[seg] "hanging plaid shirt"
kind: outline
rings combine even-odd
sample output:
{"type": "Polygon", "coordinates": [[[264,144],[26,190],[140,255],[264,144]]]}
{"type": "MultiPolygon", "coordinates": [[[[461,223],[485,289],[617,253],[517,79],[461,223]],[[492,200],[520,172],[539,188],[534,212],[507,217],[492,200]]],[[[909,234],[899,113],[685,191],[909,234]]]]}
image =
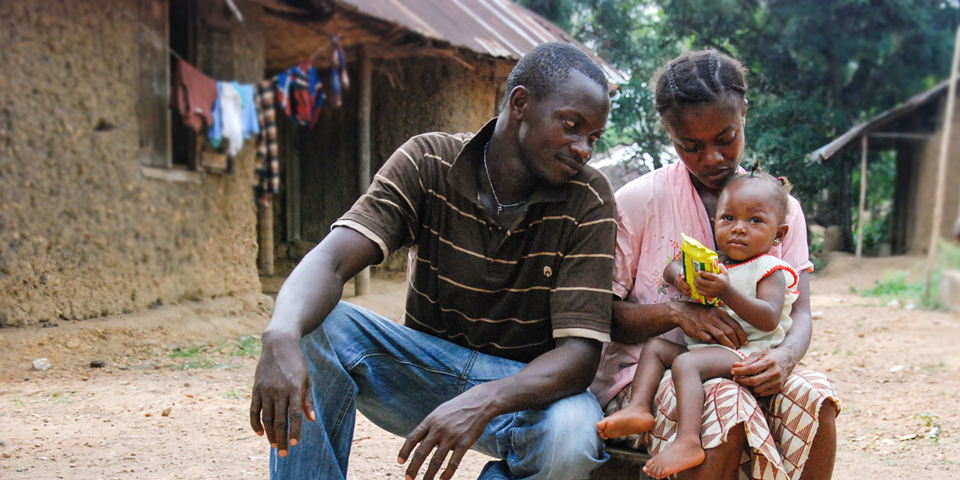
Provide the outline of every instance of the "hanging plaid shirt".
{"type": "Polygon", "coordinates": [[[318,120],[324,100],[323,85],[317,72],[308,61],[286,70],[277,76],[277,102],[281,108],[292,120],[301,125],[313,127],[318,120]]]}
{"type": "Polygon", "coordinates": [[[274,80],[264,80],[256,85],[256,91],[255,98],[260,126],[260,137],[258,142],[255,169],[254,189],[257,198],[265,205],[269,205],[273,194],[277,194],[279,190],[279,164],[274,91],[275,84],[274,80]]]}

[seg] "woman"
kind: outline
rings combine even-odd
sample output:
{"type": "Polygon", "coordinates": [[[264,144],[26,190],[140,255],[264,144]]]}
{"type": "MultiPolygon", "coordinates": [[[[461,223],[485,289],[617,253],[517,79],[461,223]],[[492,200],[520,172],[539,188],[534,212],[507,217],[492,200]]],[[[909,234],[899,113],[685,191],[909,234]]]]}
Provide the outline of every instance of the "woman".
{"type": "MultiPolygon", "coordinates": [[[[592,390],[610,414],[630,402],[630,384],[643,342],[658,335],[680,342],[680,331],[692,337],[736,348],[745,341],[745,333],[721,310],[688,302],[662,279],[663,265],[679,257],[681,231],[710,247],[716,246],[710,220],[715,215],[717,200],[726,182],[739,170],[743,153],[747,87],[740,62],[711,50],[690,52],[670,62],[656,78],[656,107],[681,161],[650,173],[623,187],[617,194],[619,221],[613,290],[621,300],[614,305],[613,337],[618,343],[608,345],[592,390]]],[[[723,478],[802,479],[831,478],[836,450],[835,418],[840,409],[828,379],[817,372],[793,370],[809,346],[812,325],[808,274],[813,269],[808,256],[805,221],[799,203],[791,198],[788,235],[771,253],[800,271],[799,296],[792,310],[793,327],[779,347],[749,356],[733,368],[734,380],[711,380],[705,384],[704,422],[701,433],[707,459],[698,467],[679,473],[680,478],[723,478]]],[[[655,455],[676,433],[673,386],[668,372],[657,393],[657,424],[653,431],[637,440],[655,455]]]]}

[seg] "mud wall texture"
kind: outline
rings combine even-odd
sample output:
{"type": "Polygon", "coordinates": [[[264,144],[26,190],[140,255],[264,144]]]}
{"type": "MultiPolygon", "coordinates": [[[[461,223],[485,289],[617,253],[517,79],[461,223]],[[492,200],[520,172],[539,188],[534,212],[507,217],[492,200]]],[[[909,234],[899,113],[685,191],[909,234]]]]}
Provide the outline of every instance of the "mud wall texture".
{"type": "Polygon", "coordinates": [[[428,57],[407,60],[398,64],[386,63],[374,71],[371,141],[372,149],[372,168],[378,168],[401,145],[412,136],[430,131],[457,132],[476,132],[491,118],[496,115],[495,105],[499,83],[496,73],[496,64],[490,61],[474,62],[472,70],[449,58],[428,57]]]}
{"type": "MultiPolygon", "coordinates": [[[[942,130],[927,141],[917,156],[918,163],[913,168],[916,181],[916,196],[913,201],[914,208],[913,223],[910,232],[910,253],[917,255],[928,253],[935,205],[935,198],[938,175],[940,148],[943,134],[942,130]]],[[[940,225],[940,234],[943,239],[948,240],[953,238],[952,232],[960,209],[960,146],[960,123],[954,122],[950,131],[951,139],[947,161],[943,209],[940,225]]],[[[956,111],[953,118],[960,117],[956,111]]]]}
{"type": "MultiPolygon", "coordinates": [[[[147,309],[157,304],[259,291],[256,267],[256,217],[251,187],[254,149],[249,142],[235,162],[233,173],[221,175],[202,174],[199,184],[145,178],[139,162],[138,96],[140,27],[137,22],[141,2],[134,0],[0,0],[0,110],[0,325],[23,325],[65,318],[80,319],[147,309]]],[[[247,25],[234,24],[233,40],[235,79],[244,83],[261,79],[263,74],[263,42],[259,6],[239,0],[247,25]]]]}

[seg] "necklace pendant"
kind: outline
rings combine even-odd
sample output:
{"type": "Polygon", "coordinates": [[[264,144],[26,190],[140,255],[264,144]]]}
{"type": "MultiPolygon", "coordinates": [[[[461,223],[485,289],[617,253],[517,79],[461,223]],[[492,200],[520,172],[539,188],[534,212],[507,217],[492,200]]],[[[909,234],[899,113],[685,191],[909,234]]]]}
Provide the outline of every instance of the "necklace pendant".
{"type": "Polygon", "coordinates": [[[498,203],[497,208],[497,215],[500,216],[503,210],[503,206],[498,203]]]}

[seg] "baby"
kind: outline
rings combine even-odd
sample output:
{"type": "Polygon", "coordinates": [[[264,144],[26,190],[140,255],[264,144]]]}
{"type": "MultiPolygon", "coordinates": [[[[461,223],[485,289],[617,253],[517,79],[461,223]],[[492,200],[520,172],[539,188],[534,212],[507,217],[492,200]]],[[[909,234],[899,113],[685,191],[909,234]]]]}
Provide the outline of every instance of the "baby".
{"type": "MultiPolygon", "coordinates": [[[[781,243],[789,228],[785,220],[788,212],[789,192],[786,182],[763,173],[737,175],[727,184],[718,201],[716,215],[712,221],[717,246],[722,253],[719,273],[700,272],[695,280],[696,291],[707,297],[720,299],[718,305],[738,321],[747,335],[748,343],[737,350],[714,344],[704,344],[685,336],[685,346],[658,338],[652,339],[643,346],[633,385],[632,400],[626,408],[597,423],[598,434],[605,439],[646,432],[654,427],[653,401],[665,369],[670,367],[676,391],[679,418],[676,439],[647,463],[643,471],[655,478],[662,478],[703,463],[705,454],[701,445],[700,430],[704,399],[703,381],[714,378],[731,378],[734,363],[744,360],[749,354],[778,346],[793,323],[788,314],[797,296],[798,275],[791,266],[768,253],[772,247],[781,243]]],[[[684,275],[681,261],[673,261],[664,270],[664,279],[689,297],[692,293],[684,275]]]]}

